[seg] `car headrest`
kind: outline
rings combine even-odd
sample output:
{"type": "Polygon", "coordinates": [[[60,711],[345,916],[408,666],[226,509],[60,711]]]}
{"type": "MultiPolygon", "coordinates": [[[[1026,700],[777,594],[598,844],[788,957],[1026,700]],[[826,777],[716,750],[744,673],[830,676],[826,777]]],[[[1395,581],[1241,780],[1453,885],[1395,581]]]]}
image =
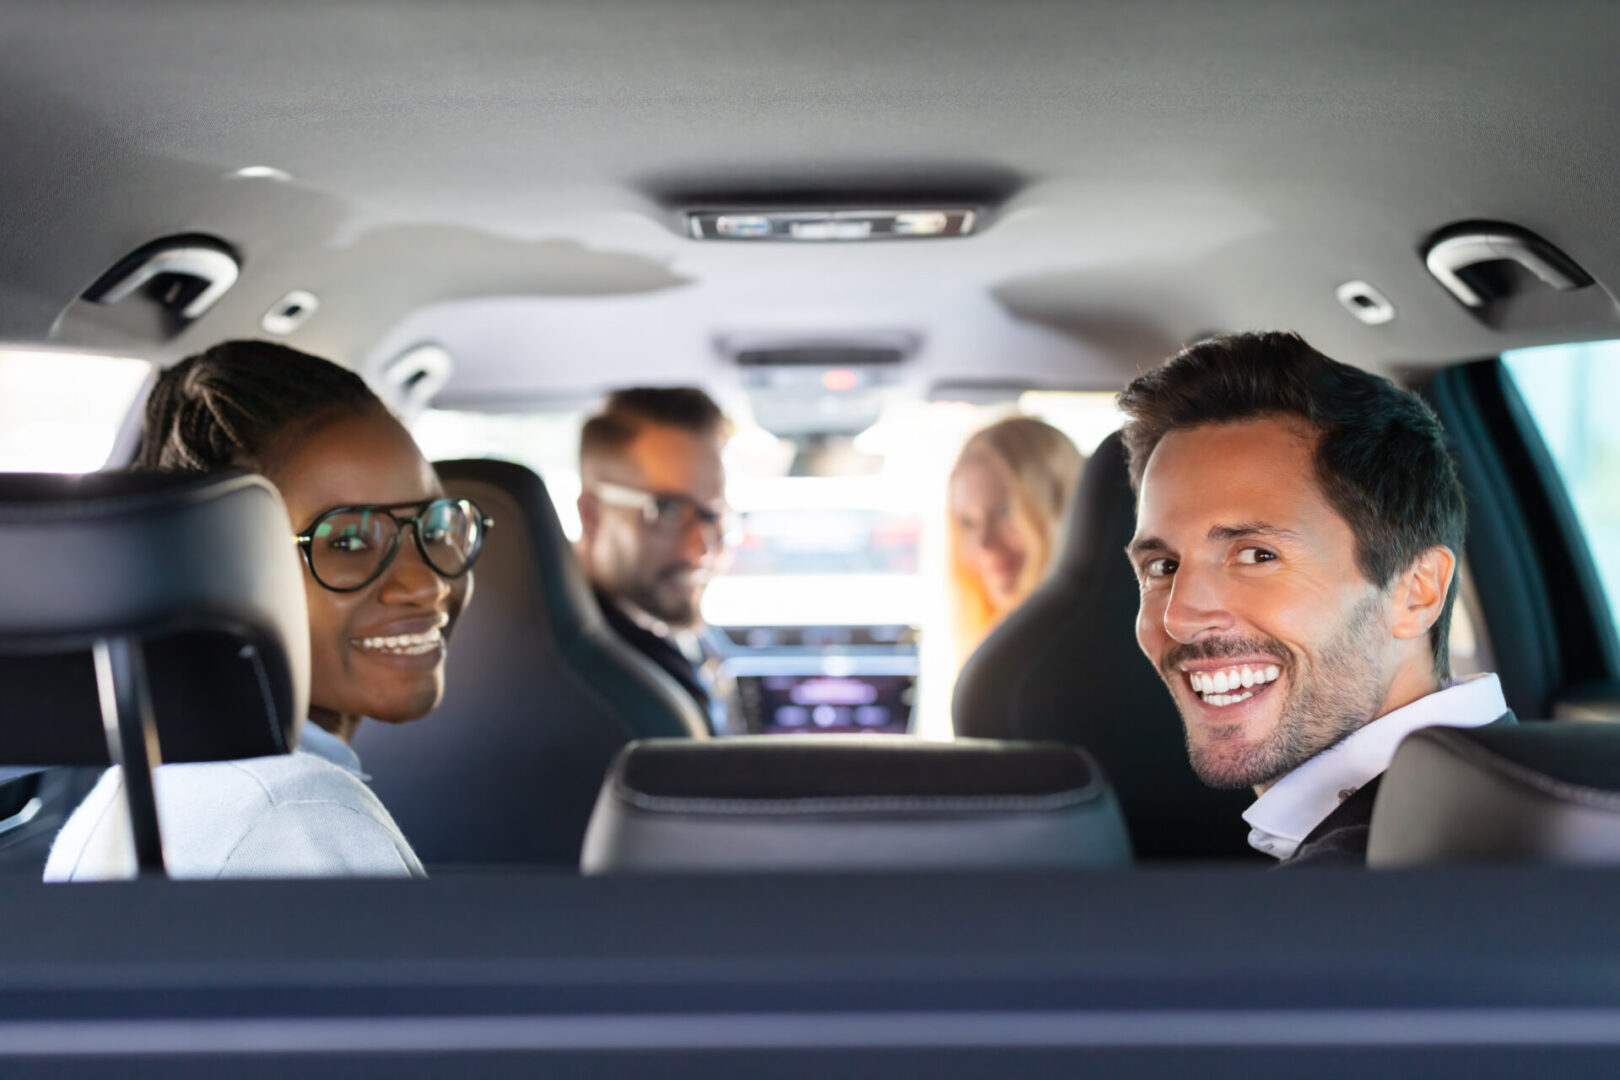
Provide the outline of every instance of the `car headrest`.
{"type": "Polygon", "coordinates": [[[581,867],[588,873],[633,872],[990,869],[1111,866],[1130,861],[1129,844],[1117,806],[1099,769],[1083,751],[1062,745],[965,740],[937,744],[903,736],[745,736],[706,742],[658,739],[632,743],[618,755],[603,785],[586,837],[581,867]]]}
{"type": "Polygon", "coordinates": [[[1620,863],[1620,727],[1600,722],[1543,722],[1469,729],[1433,727],[1414,732],[1402,742],[1380,785],[1370,827],[1368,865],[1394,867],[1466,861],[1530,861],[1572,863],[1620,863]]]}
{"type": "Polygon", "coordinates": [[[1052,575],[1072,578],[1095,576],[1097,566],[1125,566],[1121,536],[1129,539],[1135,527],[1135,501],[1127,481],[1128,472],[1127,455],[1122,437],[1116,431],[1103,439],[1087,461],[1073,498],[1069,502],[1058,549],[1054,555],[1052,575]]]}
{"type": "Polygon", "coordinates": [[[92,649],[111,638],[139,643],[164,762],[217,760],[284,753],[294,746],[307,706],[310,659],[303,581],[287,515],[276,489],[262,477],[231,471],[217,474],[100,473],[82,477],[24,474],[0,475],[0,763],[11,765],[103,765],[112,761],[92,649]]]}
{"type": "MultiPolygon", "coordinates": [[[[502,460],[466,459],[435,462],[435,468],[447,490],[470,496],[505,525],[502,533],[523,537],[524,581],[501,581],[506,588],[524,587],[523,595],[512,599],[544,610],[544,628],[555,640],[555,647],[575,666],[594,669],[595,693],[622,714],[630,736],[707,736],[709,726],[701,710],[673,679],[619,638],[606,621],[557,516],[543,479],[527,467],[502,460]],[[610,649],[616,662],[603,665],[595,654],[610,649]]],[[[490,580],[493,564],[481,563],[482,580],[490,580]]]]}
{"type": "Polygon", "coordinates": [[[1127,821],[1137,858],[1252,858],[1239,817],[1252,799],[1251,792],[1207,788],[1193,772],[1187,755],[1183,723],[1168,691],[1137,645],[1134,628],[1141,593],[1124,550],[1135,530],[1135,510],[1121,434],[1105,437],[1088,460],[1075,493],[1051,572],[1022,605],[1007,614],[962,666],[951,705],[956,734],[982,738],[1060,742],[1084,747],[1105,769],[1127,821]]]}

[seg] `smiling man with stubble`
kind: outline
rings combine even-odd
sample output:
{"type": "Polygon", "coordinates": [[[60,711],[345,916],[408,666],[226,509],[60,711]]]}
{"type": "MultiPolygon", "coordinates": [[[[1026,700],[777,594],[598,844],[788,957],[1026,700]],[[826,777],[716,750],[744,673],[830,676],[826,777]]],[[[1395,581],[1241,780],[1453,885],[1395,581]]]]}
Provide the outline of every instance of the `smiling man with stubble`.
{"type": "Polygon", "coordinates": [[[1191,763],[1203,782],[1218,787],[1252,787],[1259,798],[1245,813],[1251,845],[1289,865],[1363,865],[1377,784],[1401,739],[1418,727],[1513,723],[1495,674],[1452,680],[1447,645],[1465,529],[1464,496],[1438,420],[1421,399],[1383,378],[1331,360],[1291,333],[1229,335],[1198,343],[1132,383],[1119,395],[1138,518],[1128,553],[1141,588],[1137,641],[1166,684],[1183,718],[1191,763]]]}

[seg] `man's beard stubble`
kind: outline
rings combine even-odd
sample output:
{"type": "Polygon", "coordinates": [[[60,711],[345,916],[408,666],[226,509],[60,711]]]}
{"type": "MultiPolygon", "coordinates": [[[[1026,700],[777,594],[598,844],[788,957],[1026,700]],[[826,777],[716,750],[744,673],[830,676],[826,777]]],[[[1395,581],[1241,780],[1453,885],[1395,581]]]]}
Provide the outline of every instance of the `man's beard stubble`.
{"type": "Polygon", "coordinates": [[[1187,749],[1193,770],[1205,784],[1217,788],[1244,788],[1272,782],[1337,744],[1372,720],[1387,691],[1378,674],[1376,654],[1382,635],[1380,598],[1370,597],[1354,608],[1333,640],[1318,652],[1320,661],[1303,680],[1294,656],[1275,638],[1225,638],[1178,646],[1165,655],[1160,674],[1167,681],[1186,678],[1177,668],[1184,662],[1266,654],[1283,660],[1287,694],[1275,730],[1262,742],[1234,758],[1221,752],[1223,738],[1241,738],[1241,725],[1204,726],[1211,736],[1202,747],[1195,745],[1188,717],[1183,716],[1187,749]]]}
{"type": "Polygon", "coordinates": [[[676,630],[690,629],[698,623],[701,592],[690,585],[688,575],[686,587],[678,586],[675,580],[691,572],[689,568],[682,567],[675,570],[664,570],[637,583],[635,588],[627,594],[627,598],[643,611],[676,630]]]}

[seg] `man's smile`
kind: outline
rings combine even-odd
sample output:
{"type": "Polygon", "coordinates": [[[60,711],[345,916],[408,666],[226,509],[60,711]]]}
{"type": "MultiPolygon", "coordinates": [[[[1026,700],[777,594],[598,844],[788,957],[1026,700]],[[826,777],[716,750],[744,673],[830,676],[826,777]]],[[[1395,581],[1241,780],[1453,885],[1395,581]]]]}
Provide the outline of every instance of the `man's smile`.
{"type": "Polygon", "coordinates": [[[1189,687],[1207,705],[1225,707],[1255,698],[1280,677],[1282,668],[1275,664],[1256,663],[1224,666],[1218,669],[1185,671],[1189,687]]]}

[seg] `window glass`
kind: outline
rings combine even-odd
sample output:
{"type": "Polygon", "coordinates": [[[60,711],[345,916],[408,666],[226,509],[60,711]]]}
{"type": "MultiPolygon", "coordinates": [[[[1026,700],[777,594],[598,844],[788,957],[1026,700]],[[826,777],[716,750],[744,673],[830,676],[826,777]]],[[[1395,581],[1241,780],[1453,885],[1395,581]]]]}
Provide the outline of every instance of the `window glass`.
{"type": "Polygon", "coordinates": [[[145,361],[116,357],[0,348],[0,471],[84,473],[106,466],[123,423],[150,374],[152,365],[145,361]]]}
{"type": "Polygon", "coordinates": [[[468,458],[492,458],[524,464],[543,478],[566,537],[577,540],[580,529],[576,503],[581,490],[578,468],[578,443],[583,414],[578,409],[503,413],[427,409],[412,424],[412,434],[428,459],[434,461],[468,458]]]}
{"type": "Polygon", "coordinates": [[[1512,351],[1503,357],[1564,481],[1610,601],[1611,614],[1616,610],[1615,600],[1620,597],[1620,425],[1614,424],[1613,411],[1620,398],[1620,340],[1512,351]]]}

